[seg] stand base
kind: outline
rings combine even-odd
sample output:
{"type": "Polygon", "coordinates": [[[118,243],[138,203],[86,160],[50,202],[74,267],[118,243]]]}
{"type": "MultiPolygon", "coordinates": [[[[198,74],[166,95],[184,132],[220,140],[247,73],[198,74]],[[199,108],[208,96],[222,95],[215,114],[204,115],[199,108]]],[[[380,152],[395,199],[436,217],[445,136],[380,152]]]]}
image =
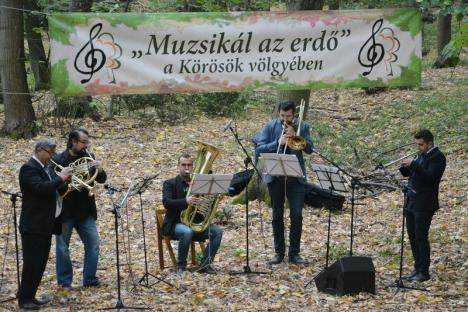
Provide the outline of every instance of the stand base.
{"type": "Polygon", "coordinates": [[[250,274],[271,274],[267,272],[252,271],[249,265],[243,267],[244,270],[242,271],[232,271],[228,274],[233,275],[250,274]]]}
{"type": "Polygon", "coordinates": [[[394,283],[384,286],[387,288],[397,288],[395,292],[396,295],[398,293],[400,289],[406,289],[424,291],[428,291],[427,289],[423,288],[416,287],[410,286],[405,286],[402,279],[398,279],[400,280],[396,280],[394,283]]]}
{"type": "Polygon", "coordinates": [[[8,299],[6,299],[0,300],[0,303],[3,303],[15,300],[18,298],[16,296],[8,299]]]}
{"type": "Polygon", "coordinates": [[[118,300],[115,306],[113,307],[98,309],[101,310],[122,310],[120,309],[127,310],[149,310],[152,308],[148,307],[129,307],[125,306],[121,300],[118,300]]]}
{"type": "Polygon", "coordinates": [[[152,274],[147,272],[142,276],[138,282],[138,285],[145,287],[151,287],[156,284],[162,282],[170,286],[175,288],[175,286],[168,282],[164,279],[152,274]],[[152,277],[157,280],[157,281],[151,284],[149,282],[149,277],[152,277]]]}

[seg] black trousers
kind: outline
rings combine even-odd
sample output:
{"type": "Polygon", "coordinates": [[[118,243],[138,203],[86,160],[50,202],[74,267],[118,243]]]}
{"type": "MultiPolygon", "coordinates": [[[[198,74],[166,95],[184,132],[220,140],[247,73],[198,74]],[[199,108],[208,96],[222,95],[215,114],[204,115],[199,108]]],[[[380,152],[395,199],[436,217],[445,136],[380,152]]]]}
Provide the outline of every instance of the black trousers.
{"type": "Polygon", "coordinates": [[[18,292],[18,302],[23,303],[30,302],[34,299],[45,269],[50,251],[52,235],[27,234],[23,233],[21,235],[22,242],[23,262],[23,267],[21,279],[21,285],[18,292]]]}
{"type": "Polygon", "coordinates": [[[406,211],[407,231],[409,238],[414,261],[414,269],[425,274],[429,274],[430,258],[430,245],[428,237],[430,226],[435,211],[426,212],[426,211],[421,212],[412,210],[411,200],[410,200],[406,211]]]}

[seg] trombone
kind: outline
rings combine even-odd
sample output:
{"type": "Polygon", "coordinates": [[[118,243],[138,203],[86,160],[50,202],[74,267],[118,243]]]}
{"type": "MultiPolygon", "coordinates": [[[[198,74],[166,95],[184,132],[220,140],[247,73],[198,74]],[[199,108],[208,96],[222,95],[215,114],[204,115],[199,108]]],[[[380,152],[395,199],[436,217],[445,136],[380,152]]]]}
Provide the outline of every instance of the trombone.
{"type": "MultiPolygon", "coordinates": [[[[306,145],[306,141],[305,140],[300,134],[303,117],[304,113],[305,105],[305,100],[301,98],[301,102],[299,107],[298,120],[297,134],[294,136],[288,138],[283,153],[284,155],[286,152],[286,147],[289,147],[290,149],[299,151],[304,149],[306,145]]],[[[283,136],[284,136],[286,129],[286,127],[289,125],[285,122],[283,122],[282,134],[280,138],[280,141],[283,136]]],[[[277,152],[276,152],[278,155],[280,148],[281,144],[278,144],[277,152]]]]}

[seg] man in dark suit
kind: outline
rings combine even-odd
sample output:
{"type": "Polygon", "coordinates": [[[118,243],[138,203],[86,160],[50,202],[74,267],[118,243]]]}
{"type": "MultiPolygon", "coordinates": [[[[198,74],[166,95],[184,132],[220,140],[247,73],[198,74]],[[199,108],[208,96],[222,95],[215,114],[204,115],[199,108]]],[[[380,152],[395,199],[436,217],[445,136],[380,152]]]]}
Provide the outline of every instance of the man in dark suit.
{"type": "Polygon", "coordinates": [[[18,293],[18,301],[20,308],[28,310],[37,310],[49,300],[39,300],[35,298],[37,289],[41,281],[46,265],[50,251],[52,234],[60,234],[60,221],[61,205],[57,190],[71,177],[72,171],[69,167],[62,169],[58,176],[49,172],[47,167],[55,152],[56,143],[53,139],[45,138],[37,141],[33,157],[20,168],[19,181],[23,199],[19,227],[22,241],[23,265],[21,283],[18,293]]]}
{"type": "Polygon", "coordinates": [[[278,109],[279,117],[268,122],[262,130],[260,134],[253,139],[256,144],[256,154],[265,153],[278,153],[295,154],[297,157],[303,172],[305,178],[287,177],[274,177],[268,176],[264,179],[268,186],[269,192],[271,199],[273,213],[272,222],[274,238],[274,246],[276,254],[269,263],[272,264],[278,264],[282,262],[285,254],[284,223],[284,208],[285,196],[288,200],[290,209],[290,225],[288,258],[290,262],[296,264],[304,264],[305,260],[300,257],[300,244],[302,229],[302,211],[304,204],[305,187],[306,181],[305,177],[306,173],[303,155],[303,152],[311,154],[313,150],[313,144],[310,134],[309,125],[302,121],[300,132],[301,136],[305,139],[306,144],[304,150],[292,150],[286,145],[289,138],[297,134],[292,124],[296,110],[295,103],[291,101],[284,101],[279,104],[278,109]],[[283,135],[283,125],[285,125],[285,132],[283,135]]]}
{"type": "Polygon", "coordinates": [[[222,230],[217,224],[211,224],[203,233],[194,233],[192,229],[181,222],[180,217],[182,211],[186,209],[189,205],[197,205],[199,201],[195,195],[186,196],[190,185],[190,175],[193,169],[193,160],[190,155],[186,154],[179,157],[178,162],[179,175],[171,179],[167,180],[163,183],[163,204],[167,211],[163,223],[161,230],[163,235],[169,235],[178,240],[177,271],[178,274],[183,274],[186,268],[188,251],[192,240],[197,239],[210,239],[209,243],[204,252],[198,272],[213,274],[217,273],[210,265],[213,261],[221,243],[222,235],[222,230]]]}
{"type": "Polygon", "coordinates": [[[409,177],[406,212],[407,230],[414,260],[414,268],[413,272],[403,278],[422,282],[430,279],[429,271],[430,261],[430,247],[428,236],[431,222],[434,214],[439,208],[438,193],[439,195],[439,185],[446,166],[446,159],[444,155],[438,148],[434,146],[434,138],[432,133],[428,130],[422,130],[414,135],[416,145],[419,153],[416,159],[412,160],[406,159],[402,161],[400,171],[403,176],[409,177]]]}

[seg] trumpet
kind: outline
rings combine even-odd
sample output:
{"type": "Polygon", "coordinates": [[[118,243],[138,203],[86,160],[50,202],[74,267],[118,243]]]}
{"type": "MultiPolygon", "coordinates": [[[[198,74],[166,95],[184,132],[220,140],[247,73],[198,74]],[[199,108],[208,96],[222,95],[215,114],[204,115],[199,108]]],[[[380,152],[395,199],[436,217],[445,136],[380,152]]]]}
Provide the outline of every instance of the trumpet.
{"type": "Polygon", "coordinates": [[[382,165],[383,168],[385,168],[394,164],[406,158],[408,158],[414,156],[418,154],[418,151],[411,153],[401,157],[397,159],[382,165]]]}
{"type": "MultiPolygon", "coordinates": [[[[94,182],[98,172],[96,169],[94,174],[92,175],[89,174],[89,169],[87,165],[88,160],[94,161],[94,159],[90,157],[83,157],[78,159],[69,165],[73,169],[72,180],[68,185],[67,191],[61,196],[62,201],[71,191],[80,191],[87,188],[89,196],[93,196],[97,187],[89,185],[94,182]]],[[[64,167],[57,163],[53,159],[49,160],[55,165],[55,171],[58,175],[59,171],[57,169],[63,170],[64,167]]]]}

